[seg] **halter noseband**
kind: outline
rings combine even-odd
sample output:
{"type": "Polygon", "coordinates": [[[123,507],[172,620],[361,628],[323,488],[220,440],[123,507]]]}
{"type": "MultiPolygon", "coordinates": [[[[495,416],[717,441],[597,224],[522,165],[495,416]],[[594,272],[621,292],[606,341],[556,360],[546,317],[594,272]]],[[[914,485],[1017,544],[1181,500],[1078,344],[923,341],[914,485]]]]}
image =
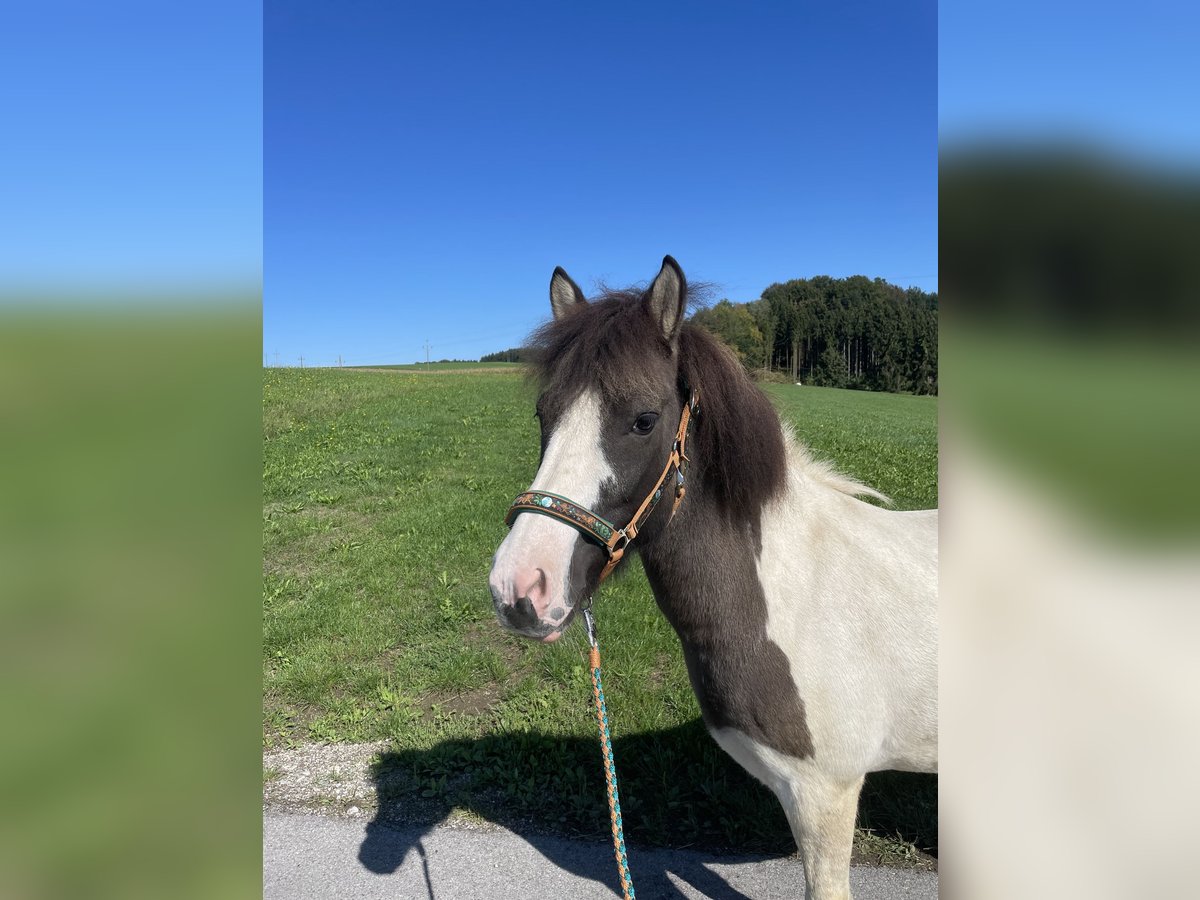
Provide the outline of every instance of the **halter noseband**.
{"type": "Polygon", "coordinates": [[[600,583],[613,571],[622,558],[629,543],[635,539],[641,528],[661,499],[664,492],[664,485],[673,468],[676,474],[675,497],[671,513],[672,518],[685,495],[686,444],[691,416],[699,415],[699,393],[693,389],[689,402],[683,407],[675,440],[661,475],[630,520],[623,528],[618,528],[602,517],[562,496],[545,491],[531,490],[518,495],[508,510],[505,521],[510,528],[519,514],[529,512],[550,516],[575,528],[605,549],[609,558],[600,576],[600,583]]]}

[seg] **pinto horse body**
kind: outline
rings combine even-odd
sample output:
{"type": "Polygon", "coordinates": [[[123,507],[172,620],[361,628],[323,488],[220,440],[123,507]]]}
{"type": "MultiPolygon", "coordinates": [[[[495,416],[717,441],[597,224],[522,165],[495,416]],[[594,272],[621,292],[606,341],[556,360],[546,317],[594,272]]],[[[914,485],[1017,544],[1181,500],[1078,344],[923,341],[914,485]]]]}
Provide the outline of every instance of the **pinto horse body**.
{"type": "MultiPolygon", "coordinates": [[[[590,302],[560,268],[551,279],[552,321],[533,336],[541,391],[542,460],[530,489],[558,494],[618,525],[628,521],[660,477],[684,406],[696,391],[700,402],[687,448],[686,495],[673,515],[671,502],[655,506],[630,548],[639,552],[657,603],[676,631],[706,725],[720,747],[775,793],[784,808],[804,861],[807,896],[815,900],[849,898],[849,866],[858,796],[865,773],[889,768],[931,773],[937,769],[937,512],[894,512],[857,499],[877,493],[834,472],[799,446],[729,352],[701,329],[684,322],[687,281],[670,256],[647,291],[612,292],[590,302]]],[[[496,554],[489,583],[500,624],[528,637],[556,640],[595,590],[607,561],[604,550],[561,521],[538,515],[519,515],[496,554]]]]}

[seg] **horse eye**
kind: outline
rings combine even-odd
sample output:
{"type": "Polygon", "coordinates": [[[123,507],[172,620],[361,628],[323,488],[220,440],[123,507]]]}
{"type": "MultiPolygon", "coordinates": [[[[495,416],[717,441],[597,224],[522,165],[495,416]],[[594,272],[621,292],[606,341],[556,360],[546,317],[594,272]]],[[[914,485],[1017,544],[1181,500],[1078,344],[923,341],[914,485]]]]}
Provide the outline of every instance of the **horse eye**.
{"type": "Polygon", "coordinates": [[[657,413],[643,413],[638,417],[633,426],[633,432],[642,435],[648,434],[653,430],[658,419],[657,413]]]}

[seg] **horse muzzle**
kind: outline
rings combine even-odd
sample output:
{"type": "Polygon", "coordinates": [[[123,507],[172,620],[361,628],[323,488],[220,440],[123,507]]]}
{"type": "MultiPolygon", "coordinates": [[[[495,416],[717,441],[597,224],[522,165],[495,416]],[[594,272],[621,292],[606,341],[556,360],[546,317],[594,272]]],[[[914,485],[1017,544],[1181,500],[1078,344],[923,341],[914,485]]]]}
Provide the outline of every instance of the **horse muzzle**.
{"type": "Polygon", "coordinates": [[[489,587],[498,621],[504,628],[522,636],[546,642],[557,640],[573,618],[574,610],[560,598],[552,598],[547,574],[541,569],[518,569],[507,578],[500,577],[494,568],[489,587]]]}

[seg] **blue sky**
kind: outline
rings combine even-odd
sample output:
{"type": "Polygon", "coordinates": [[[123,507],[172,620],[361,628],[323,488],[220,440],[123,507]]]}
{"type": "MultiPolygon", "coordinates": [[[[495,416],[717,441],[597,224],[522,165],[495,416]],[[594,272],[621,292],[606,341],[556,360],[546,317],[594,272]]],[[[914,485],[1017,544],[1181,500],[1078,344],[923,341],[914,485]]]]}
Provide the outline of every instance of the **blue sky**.
{"type": "Polygon", "coordinates": [[[664,253],[673,254],[692,278],[718,283],[718,296],[750,301],[773,281],[819,274],[880,276],[901,284],[936,289],[937,22],[933,3],[629,4],[456,4],[272,2],[265,10],[265,256],[264,355],[269,364],[307,364],[409,362],[423,358],[426,339],[433,358],[470,358],[515,345],[548,313],[547,287],[554,265],[563,265],[589,293],[598,277],[618,285],[652,278],[664,253]]]}
{"type": "Polygon", "coordinates": [[[650,278],[663,252],[674,253],[693,276],[718,282],[732,299],[750,299],[772,280],[821,272],[872,274],[928,288],[936,286],[935,130],[947,141],[1062,135],[1117,149],[1139,159],[1195,167],[1200,155],[1200,72],[1195,63],[1200,6],[1163,0],[1120,6],[1022,0],[909,4],[654,5],[584,9],[576,4],[424,11],[409,2],[275,3],[262,10],[239,0],[187,5],[140,0],[10,3],[0,34],[0,104],[6,126],[0,161],[0,303],[33,289],[80,288],[118,298],[131,286],[187,292],[257,283],[262,272],[266,220],[265,352],[268,359],[417,360],[427,338],[437,356],[469,357],[516,343],[545,314],[548,273],[562,263],[588,288],[597,276],[620,284],[650,278]]]}

